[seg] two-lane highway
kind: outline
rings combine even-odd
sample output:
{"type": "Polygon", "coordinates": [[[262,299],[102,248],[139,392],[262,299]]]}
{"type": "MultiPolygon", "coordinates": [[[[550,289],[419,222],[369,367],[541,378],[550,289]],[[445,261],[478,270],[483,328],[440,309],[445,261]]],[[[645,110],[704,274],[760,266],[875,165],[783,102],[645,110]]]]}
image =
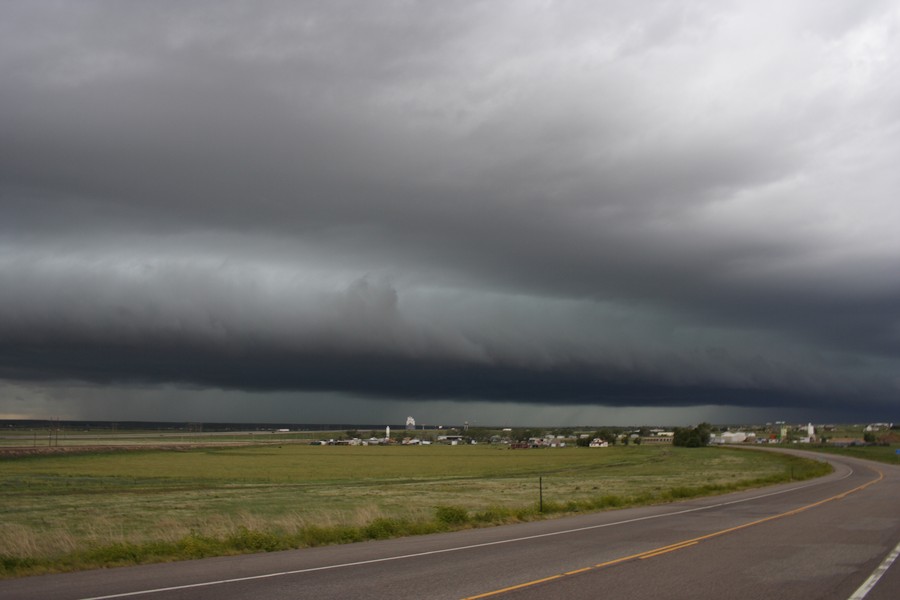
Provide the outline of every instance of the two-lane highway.
{"type": "Polygon", "coordinates": [[[0,599],[34,599],[137,598],[146,600],[257,598],[275,599],[434,598],[594,599],[600,597],[717,599],[728,598],[799,598],[888,600],[899,598],[897,565],[891,566],[889,558],[900,542],[900,468],[839,457],[826,457],[835,467],[835,473],[820,479],[687,502],[431,536],[265,554],[38,577],[0,582],[0,599]]]}

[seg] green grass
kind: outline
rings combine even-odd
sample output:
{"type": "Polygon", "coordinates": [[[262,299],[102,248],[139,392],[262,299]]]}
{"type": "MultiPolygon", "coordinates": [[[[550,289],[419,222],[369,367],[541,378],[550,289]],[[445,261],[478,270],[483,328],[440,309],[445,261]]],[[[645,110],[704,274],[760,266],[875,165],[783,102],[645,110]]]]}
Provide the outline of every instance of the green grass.
{"type": "Polygon", "coordinates": [[[103,446],[137,446],[156,447],[160,445],[204,445],[215,446],[229,443],[242,444],[253,443],[262,444],[303,441],[340,436],[345,432],[272,432],[266,431],[223,433],[182,432],[178,433],[143,430],[130,430],[119,433],[107,431],[85,431],[63,430],[57,433],[48,430],[34,431],[13,430],[3,432],[3,436],[0,440],[0,448],[29,448],[103,446]]]}
{"type": "Polygon", "coordinates": [[[211,448],[188,451],[139,451],[0,458],[0,577],[107,566],[292,548],[402,536],[542,518],[548,515],[614,508],[681,499],[785,481],[822,475],[828,466],[783,455],[712,448],[635,447],[516,450],[488,446],[340,447],[288,445],[278,446],[211,448]],[[543,480],[543,513],[538,506],[538,478],[543,480]]]}
{"type": "Polygon", "coordinates": [[[819,452],[853,457],[880,462],[888,464],[900,465],[900,454],[896,454],[900,448],[900,444],[895,443],[887,446],[862,446],[840,447],[818,446],[804,446],[803,449],[807,449],[819,452]]]}

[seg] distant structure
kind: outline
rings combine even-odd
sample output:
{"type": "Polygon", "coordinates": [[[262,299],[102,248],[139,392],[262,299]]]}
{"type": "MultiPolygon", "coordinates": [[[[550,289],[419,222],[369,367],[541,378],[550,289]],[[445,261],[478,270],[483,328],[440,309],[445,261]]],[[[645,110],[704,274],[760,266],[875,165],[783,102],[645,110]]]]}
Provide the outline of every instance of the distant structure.
{"type": "Polygon", "coordinates": [[[408,416],[406,420],[406,429],[409,430],[414,430],[416,425],[415,419],[411,416],[408,416]]]}
{"type": "Polygon", "coordinates": [[[874,423],[866,426],[865,431],[867,432],[871,432],[885,430],[889,430],[893,428],[893,423],[874,423]]]}
{"type": "Polygon", "coordinates": [[[385,439],[389,439],[390,437],[390,426],[387,426],[385,432],[385,439]]]}
{"type": "Polygon", "coordinates": [[[807,437],[808,437],[810,442],[816,441],[815,440],[815,431],[814,426],[810,423],[808,423],[807,430],[807,437]]]}

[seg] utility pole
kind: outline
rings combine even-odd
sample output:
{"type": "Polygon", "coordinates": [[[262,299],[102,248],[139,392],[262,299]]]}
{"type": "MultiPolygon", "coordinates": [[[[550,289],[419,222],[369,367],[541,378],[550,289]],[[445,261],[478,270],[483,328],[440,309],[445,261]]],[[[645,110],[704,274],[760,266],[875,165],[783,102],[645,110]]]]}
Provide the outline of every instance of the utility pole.
{"type": "Polygon", "coordinates": [[[539,512],[543,514],[543,494],[542,477],[539,477],[539,512]]]}

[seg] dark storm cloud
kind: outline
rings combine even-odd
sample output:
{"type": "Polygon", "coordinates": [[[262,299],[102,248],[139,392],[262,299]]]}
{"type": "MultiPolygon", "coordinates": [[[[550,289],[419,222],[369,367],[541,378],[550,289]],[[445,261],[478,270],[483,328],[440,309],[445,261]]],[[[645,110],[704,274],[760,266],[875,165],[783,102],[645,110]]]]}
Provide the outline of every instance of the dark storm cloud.
{"type": "Polygon", "coordinates": [[[0,8],[0,204],[0,377],[21,381],[137,382],[257,390],[328,390],[383,397],[517,400],[622,405],[889,403],[896,394],[900,333],[896,190],[900,93],[897,46],[898,14],[890,3],[842,4],[657,3],[635,11],[626,3],[396,5],[392,3],[25,3],[0,8]]]}

